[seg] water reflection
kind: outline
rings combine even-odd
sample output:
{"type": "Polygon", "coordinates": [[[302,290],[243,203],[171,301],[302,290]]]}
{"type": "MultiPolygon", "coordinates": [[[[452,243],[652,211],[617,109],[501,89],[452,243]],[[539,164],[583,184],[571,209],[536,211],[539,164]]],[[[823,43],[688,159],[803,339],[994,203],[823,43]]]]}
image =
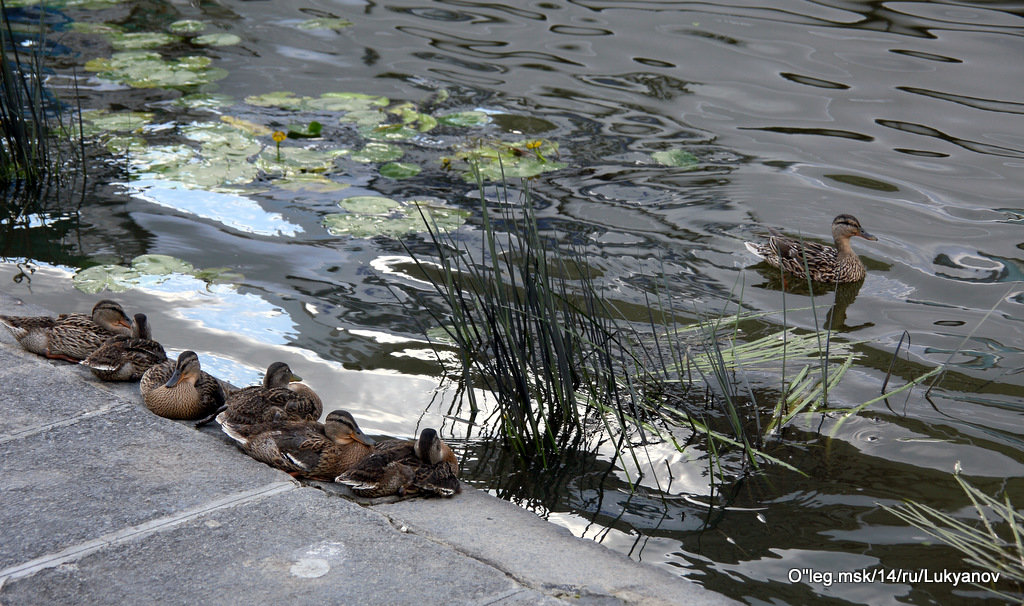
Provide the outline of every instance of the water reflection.
{"type": "MultiPolygon", "coordinates": [[[[690,314],[722,309],[728,300],[767,313],[766,326],[830,327],[839,339],[860,338],[855,365],[830,397],[840,406],[874,399],[898,349],[891,386],[948,362],[948,370],[926,400],[920,390],[870,407],[827,441],[832,415],[795,419],[770,450],[809,475],[767,466],[748,477],[729,475],[711,490],[706,453],[679,455],[633,488],[606,452],[575,452],[548,470],[514,466],[496,441],[483,439],[486,413],[471,419],[448,407],[454,395],[437,391],[443,364],[425,354],[421,327],[437,328],[426,286],[398,258],[431,250],[425,239],[332,237],[320,224],[323,213],[336,212],[337,194],[285,191],[203,196],[162,183],[128,184],[127,160],[96,167],[85,206],[54,204],[0,225],[1,287],[55,309],[88,308],[90,297],[70,289],[70,275],[87,264],[121,264],[145,252],[173,255],[201,267],[224,266],[244,276],[225,286],[148,281],[117,296],[152,313],[155,331],[210,358],[210,366],[238,384],[254,384],[269,361],[285,358],[319,389],[342,394],[371,431],[406,436],[421,422],[442,426],[465,444],[465,472],[470,481],[554,519],[572,519],[576,531],[752,602],[950,602],[964,598],[964,589],[903,584],[825,587],[786,580],[790,567],[963,567],[959,556],[900,524],[875,505],[912,497],[970,522],[969,506],[949,478],[954,460],[962,460],[971,480],[987,491],[1021,490],[1020,400],[1024,397],[1024,295],[996,283],[1022,281],[1018,174],[1024,139],[1012,129],[1023,107],[1016,64],[1005,57],[1021,41],[1021,17],[1012,6],[905,2],[842,3],[789,0],[768,5],[556,1],[528,7],[472,2],[337,4],[331,11],[354,22],[347,31],[296,35],[296,3],[226,3],[193,6],[190,12],[245,37],[245,48],[207,51],[230,75],[217,86],[235,99],[282,89],[315,97],[330,88],[423,102],[419,111],[486,111],[496,117],[482,132],[486,137],[541,136],[559,142],[564,168],[533,183],[539,215],[551,237],[584,245],[610,294],[634,319],[644,317],[653,292],[690,314]],[[754,266],[738,251],[759,225],[787,225],[814,234],[841,210],[863,211],[883,238],[868,251],[866,282],[835,287],[780,280],[777,270],[754,266]],[[650,154],[680,148],[699,159],[694,167],[663,167],[650,154]],[[913,337],[909,348],[896,345],[905,331],[913,337]]],[[[478,213],[475,187],[439,168],[439,158],[464,135],[446,131],[417,136],[404,151],[425,169],[415,180],[385,179],[373,163],[332,165],[337,180],[366,195],[438,199],[478,213]]],[[[171,90],[140,91],[90,78],[79,92],[84,108],[160,109],[164,128],[227,113],[267,126],[311,118],[297,110],[270,111],[235,101],[209,109],[179,107],[171,90]]],[[[140,7],[116,24],[134,28],[183,16],[180,6],[157,2],[140,7]]],[[[459,235],[479,247],[475,218],[459,235]]],[[[770,409],[775,380],[758,394],[770,409]]],[[[96,49],[81,43],[82,61],[96,49]]]]}

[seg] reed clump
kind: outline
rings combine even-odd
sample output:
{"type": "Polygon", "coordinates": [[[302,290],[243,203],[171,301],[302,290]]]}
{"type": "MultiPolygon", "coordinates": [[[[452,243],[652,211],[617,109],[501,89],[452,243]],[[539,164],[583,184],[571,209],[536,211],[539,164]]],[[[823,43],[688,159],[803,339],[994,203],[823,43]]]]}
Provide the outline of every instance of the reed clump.
{"type": "MultiPolygon", "coordinates": [[[[545,466],[555,463],[561,453],[592,450],[610,442],[625,468],[640,469],[645,445],[670,440],[680,451],[696,440],[676,440],[680,427],[689,428],[702,450],[714,458],[738,449],[746,465],[766,461],[794,469],[762,448],[766,436],[801,412],[820,409],[826,401],[821,376],[806,369],[794,379],[772,422],[763,423],[745,373],[784,361],[821,364],[821,340],[786,329],[743,344],[739,328],[755,314],[703,317],[682,327],[683,312],[667,301],[650,301],[644,318],[629,317],[600,284],[599,259],[591,259],[582,248],[563,244],[540,227],[526,181],[517,202],[510,201],[508,187],[499,188],[500,210],[493,210],[480,184],[480,242],[474,245],[427,222],[434,258],[406,250],[442,304],[433,312],[436,325],[443,327],[446,344],[435,339],[435,349],[454,348],[455,373],[473,416],[483,408],[477,397],[478,390],[494,397],[489,411],[508,446],[522,457],[545,466]]],[[[853,357],[846,346],[832,345],[824,378],[834,386],[853,357]]]]}

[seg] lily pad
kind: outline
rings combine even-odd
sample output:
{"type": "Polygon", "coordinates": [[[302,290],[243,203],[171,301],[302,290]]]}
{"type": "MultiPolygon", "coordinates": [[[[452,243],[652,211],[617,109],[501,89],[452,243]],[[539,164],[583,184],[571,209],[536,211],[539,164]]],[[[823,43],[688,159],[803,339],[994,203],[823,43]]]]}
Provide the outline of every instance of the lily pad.
{"type": "Polygon", "coordinates": [[[230,46],[239,44],[243,41],[238,35],[225,32],[214,33],[198,36],[192,39],[193,44],[203,46],[230,46]]]}
{"type": "MultiPolygon", "coordinates": [[[[122,31],[120,27],[112,24],[104,23],[95,23],[80,21],[71,23],[68,29],[73,32],[84,34],[107,35],[117,33],[122,31]]],[[[8,1],[7,6],[10,7],[11,5],[8,1]]]]}
{"type": "Polygon", "coordinates": [[[82,121],[82,132],[87,136],[92,136],[106,132],[133,132],[152,122],[154,114],[150,112],[135,112],[131,111],[111,112],[106,109],[84,111],[81,115],[82,121]]]}
{"type": "Polygon", "coordinates": [[[323,222],[331,235],[345,235],[358,238],[366,238],[380,235],[392,237],[400,237],[406,234],[426,231],[426,226],[420,214],[421,210],[433,226],[441,230],[454,230],[464,223],[469,213],[461,209],[448,207],[429,201],[413,201],[403,204],[389,198],[374,196],[361,196],[344,199],[337,204],[350,212],[325,215],[323,222]]]}
{"type": "Polygon", "coordinates": [[[207,27],[207,23],[199,20],[180,20],[172,23],[168,26],[168,30],[174,33],[181,34],[194,34],[202,31],[207,27]]]}
{"type": "Polygon", "coordinates": [[[351,187],[346,183],[341,183],[329,179],[320,174],[312,173],[296,173],[285,177],[273,180],[273,185],[278,188],[289,191],[308,191],[324,193],[338,191],[351,187]]]}
{"type": "Polygon", "coordinates": [[[381,166],[379,170],[380,174],[386,177],[394,179],[400,179],[412,177],[417,175],[421,172],[422,168],[416,164],[408,163],[392,162],[381,166]]]}
{"type": "Polygon", "coordinates": [[[451,113],[438,117],[437,120],[440,124],[457,127],[469,127],[480,126],[491,122],[490,116],[483,111],[470,111],[451,113]]]}
{"type": "Polygon", "coordinates": [[[400,159],[404,154],[404,150],[399,146],[387,143],[379,142],[368,142],[362,150],[352,152],[351,159],[356,161],[365,163],[378,162],[387,162],[400,159]]]}
{"type": "Polygon", "coordinates": [[[148,148],[148,144],[144,138],[130,135],[115,135],[108,138],[105,142],[106,149],[111,153],[116,155],[128,153],[133,154],[143,152],[148,148]]]}
{"type": "Polygon", "coordinates": [[[262,107],[276,107],[288,110],[298,110],[302,109],[308,97],[299,97],[289,91],[276,91],[274,92],[249,96],[245,98],[245,102],[251,105],[262,107]]]}
{"type": "Polygon", "coordinates": [[[126,33],[116,32],[108,35],[113,48],[119,50],[135,50],[155,48],[179,41],[180,37],[169,34],[157,32],[130,32],[126,33]]]}
{"type": "Polygon", "coordinates": [[[234,127],[242,130],[254,136],[270,136],[273,131],[269,128],[261,124],[239,118],[229,115],[221,115],[221,121],[234,127]]]}
{"type": "Polygon", "coordinates": [[[308,104],[309,108],[327,111],[343,111],[350,112],[374,110],[389,105],[390,101],[387,97],[358,93],[344,92],[330,92],[322,94],[318,99],[309,99],[308,104]]]}
{"type": "Polygon", "coordinates": [[[276,148],[268,146],[259,156],[256,163],[260,169],[271,173],[282,173],[288,175],[304,172],[324,173],[334,168],[334,160],[338,157],[348,154],[350,150],[342,149],[331,149],[325,150],[296,147],[280,147],[280,158],[276,148]]]}
{"type": "Polygon", "coordinates": [[[530,178],[546,172],[564,168],[567,164],[551,160],[558,152],[558,143],[544,139],[535,139],[508,143],[504,142],[480,143],[472,147],[458,151],[455,155],[456,162],[451,164],[462,171],[465,179],[475,183],[478,174],[485,181],[498,181],[511,178],[530,178]]]}
{"type": "Polygon", "coordinates": [[[401,206],[399,202],[389,198],[380,196],[356,196],[344,199],[338,202],[338,206],[352,213],[365,214],[385,214],[401,206]]]}
{"type": "Polygon", "coordinates": [[[75,288],[85,293],[94,294],[105,291],[116,292],[123,292],[131,288],[131,282],[139,277],[139,273],[126,267],[118,265],[98,265],[78,271],[72,278],[72,283],[75,288]]]}
{"type": "Polygon", "coordinates": [[[339,30],[344,29],[353,25],[351,21],[339,18],[318,18],[307,20],[299,23],[296,27],[303,30],[324,29],[339,30]]]}
{"type": "Polygon", "coordinates": [[[174,102],[178,106],[194,109],[215,109],[225,107],[234,104],[234,98],[228,94],[208,93],[192,93],[181,97],[174,102]]]}
{"type": "Polygon", "coordinates": [[[651,153],[651,157],[657,162],[666,166],[690,168],[696,168],[699,164],[699,159],[693,154],[687,151],[679,149],[673,149],[651,153]]]}
{"type": "Polygon", "coordinates": [[[165,275],[173,273],[192,274],[195,268],[192,264],[168,255],[156,254],[145,254],[134,258],[131,263],[132,269],[140,274],[155,275],[165,275]]]}
{"type": "Polygon", "coordinates": [[[312,121],[307,124],[290,124],[288,127],[288,132],[287,136],[291,138],[312,138],[319,137],[322,132],[322,124],[317,121],[312,121]]]}
{"type": "Polygon", "coordinates": [[[101,78],[119,82],[135,88],[188,88],[210,83],[221,79],[227,76],[227,70],[211,67],[212,60],[208,57],[188,56],[173,60],[164,60],[158,53],[147,51],[127,51],[113,54],[110,58],[95,58],[85,63],[85,69],[96,73],[101,78]]]}

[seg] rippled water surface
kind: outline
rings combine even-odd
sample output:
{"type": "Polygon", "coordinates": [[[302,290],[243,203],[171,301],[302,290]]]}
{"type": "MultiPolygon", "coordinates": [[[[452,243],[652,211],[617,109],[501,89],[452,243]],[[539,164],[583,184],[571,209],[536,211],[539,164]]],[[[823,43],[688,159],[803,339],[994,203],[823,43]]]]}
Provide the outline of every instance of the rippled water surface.
{"type": "MultiPolygon", "coordinates": [[[[228,75],[206,89],[231,96],[237,104],[212,111],[176,107],[176,90],[130,88],[87,73],[80,83],[82,106],[157,112],[143,135],[152,143],[173,139],[183,126],[232,113],[272,128],[311,119],[285,110],[242,104],[247,96],[281,90],[308,97],[331,91],[359,92],[462,111],[481,110],[496,118],[473,137],[543,137],[559,144],[564,169],[543,174],[531,186],[542,224],[596,253],[617,299],[643,305],[645,284],[665,284],[682,310],[715,311],[737,296],[752,310],[769,311],[767,326],[793,325],[811,329],[824,318],[809,311],[806,287],[783,294],[778,277],[745,251],[742,241],[762,236],[767,226],[828,242],[830,220],[839,213],[853,213],[879,240],[854,242],[870,273],[832,312],[839,338],[859,341],[857,361],[831,397],[848,406],[877,396],[900,337],[911,337],[890,382],[902,383],[944,362],[950,369],[935,390],[872,405],[826,440],[835,417],[799,419],[775,453],[807,476],[770,468],[720,488],[720,508],[707,511],[708,461],[656,444],[648,452],[669,475],[644,481],[636,492],[603,457],[585,458],[544,477],[509,472],[492,443],[464,439],[465,427],[446,413],[455,394],[440,389],[440,370],[421,338],[419,318],[395,298],[423,286],[391,269],[405,251],[396,239],[332,236],[320,223],[342,197],[373,194],[405,200],[425,197],[474,211],[475,190],[439,160],[466,136],[452,130],[429,131],[402,144],[424,171],[409,180],[381,177],[371,165],[340,159],[328,178],[349,187],[329,192],[252,187],[240,194],[177,189],[173,184],[132,181],[125,160],[99,152],[85,203],[2,226],[0,289],[58,310],[86,309],[96,297],[76,290],[70,278],[81,266],[126,262],[143,253],[169,254],[200,268],[222,268],[238,277],[211,285],[189,278],[143,280],[117,298],[149,314],[156,336],[173,350],[195,349],[213,371],[239,384],[254,382],[269,362],[282,358],[320,392],[354,412],[367,432],[408,436],[420,425],[442,425],[462,452],[467,479],[583,535],[749,603],[952,603],[986,594],[944,583],[825,584],[790,578],[790,570],[933,569],[976,570],[878,507],[909,498],[971,521],[974,511],[950,475],[957,461],[972,484],[1024,504],[1022,440],[1024,312],[1023,89],[1024,6],[1008,2],[517,2],[224,2],[211,3],[141,2],[65,13],[75,20],[117,23],[132,31],[161,30],[176,19],[198,19],[242,38],[237,45],[201,49],[228,75]],[[683,149],[697,157],[694,165],[669,167],[652,160],[652,152],[683,149]],[[297,24],[322,16],[348,19],[350,28],[307,30],[297,24]]],[[[112,52],[100,38],[69,33],[59,70],[112,52]]],[[[331,121],[328,137],[351,138],[331,121]]],[[[465,237],[479,233],[470,219],[465,237]]],[[[816,301],[832,306],[831,292],[816,301]]]]}

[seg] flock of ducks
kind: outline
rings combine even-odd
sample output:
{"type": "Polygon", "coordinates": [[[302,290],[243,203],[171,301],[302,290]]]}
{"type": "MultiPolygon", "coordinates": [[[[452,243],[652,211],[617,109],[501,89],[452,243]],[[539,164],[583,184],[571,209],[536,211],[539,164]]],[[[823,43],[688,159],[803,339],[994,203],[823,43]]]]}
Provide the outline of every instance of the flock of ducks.
{"type": "Polygon", "coordinates": [[[358,496],[372,497],[416,495],[451,496],[459,492],[458,459],[433,428],[424,429],[416,440],[385,440],[377,442],[362,432],[350,412],[335,409],[320,423],[323,407],[320,397],[281,361],[269,365],[262,384],[236,390],[201,369],[198,354],[188,350],[169,360],[162,346],[154,340],[145,313],[129,318],[119,303],[109,300],[100,300],[89,314],[74,313],[51,317],[0,316],[0,321],[26,350],[53,359],[85,364],[98,378],[109,381],[138,381],[146,408],[165,418],[197,420],[196,427],[215,420],[229,437],[250,457],[304,479],[338,482],[350,486],[358,496]]]}
{"type": "MultiPolygon", "coordinates": [[[[74,313],[51,317],[0,316],[0,320],[26,350],[46,357],[82,363],[101,379],[111,381],[138,381],[145,404],[154,414],[173,419],[199,419],[196,426],[215,421],[250,457],[299,477],[348,484],[357,495],[372,497],[413,494],[453,495],[460,491],[457,457],[433,429],[424,429],[417,440],[388,440],[377,442],[363,433],[350,413],[342,410],[330,411],[322,424],[323,401],[281,361],[269,365],[262,384],[235,390],[202,370],[197,353],[185,350],[176,360],[168,359],[163,347],[154,340],[146,316],[140,313],[130,320],[118,303],[104,299],[95,305],[90,315],[74,313]]],[[[857,236],[876,241],[852,215],[841,214],[831,222],[835,247],[789,238],[772,229],[765,243],[745,242],[746,248],[766,262],[796,276],[827,283],[857,282],[865,277],[865,267],[850,245],[850,238],[857,236]]]]}

